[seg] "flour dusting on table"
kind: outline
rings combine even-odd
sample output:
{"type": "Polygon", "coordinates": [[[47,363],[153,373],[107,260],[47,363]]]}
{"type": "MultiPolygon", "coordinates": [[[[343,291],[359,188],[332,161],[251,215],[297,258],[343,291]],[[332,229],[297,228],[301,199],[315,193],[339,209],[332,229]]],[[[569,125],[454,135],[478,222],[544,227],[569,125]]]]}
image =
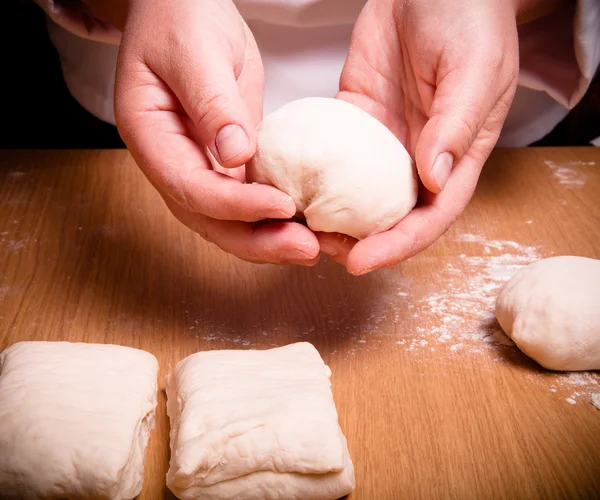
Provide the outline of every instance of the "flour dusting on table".
{"type": "MultiPolygon", "coordinates": [[[[494,346],[513,346],[512,341],[503,334],[495,319],[495,302],[500,289],[519,269],[539,259],[539,254],[534,247],[521,245],[511,240],[488,240],[480,235],[472,234],[463,234],[456,238],[469,252],[460,255],[458,261],[451,259],[435,277],[436,290],[416,299],[417,306],[428,322],[417,328],[420,337],[427,336],[435,343],[451,352],[464,351],[479,353],[494,346]]],[[[421,344],[410,340],[407,350],[417,350],[421,344]]]]}
{"type": "MultiPolygon", "coordinates": [[[[204,307],[197,309],[193,303],[185,310],[190,334],[201,340],[213,343],[215,348],[232,345],[238,348],[263,348],[276,346],[271,342],[283,331],[291,340],[326,341],[327,335],[337,335],[344,348],[330,351],[330,355],[348,358],[365,351],[376,350],[389,345],[416,356],[419,361],[428,359],[427,354],[435,351],[437,360],[446,358],[452,362],[487,363],[510,363],[517,358],[518,363],[527,362],[510,339],[503,333],[495,318],[495,303],[501,287],[519,270],[543,257],[536,248],[510,240],[487,239],[483,235],[469,233],[454,236],[463,254],[431,257],[423,255],[396,268],[382,270],[365,279],[375,280],[372,294],[355,294],[355,287],[362,287],[360,283],[347,283],[348,291],[341,290],[336,297],[319,295],[319,283],[330,278],[325,261],[309,279],[314,281],[314,297],[307,300],[319,300],[323,305],[322,315],[314,318],[301,314],[287,313],[249,319],[242,329],[231,317],[219,317],[210,309],[204,307]],[[423,276],[423,267],[431,278],[426,282],[412,276],[423,276]],[[421,268],[413,273],[412,266],[421,268]]],[[[573,374],[547,373],[542,368],[519,372],[524,379],[540,386],[569,404],[590,400],[591,392],[600,392],[599,378],[596,374],[581,373],[573,374]]]]}
{"type": "MultiPolygon", "coordinates": [[[[511,240],[489,240],[478,234],[461,234],[455,240],[465,246],[465,251],[458,259],[449,257],[445,266],[435,262],[434,267],[442,269],[433,275],[435,291],[420,296],[412,295],[415,306],[409,305],[409,309],[419,311],[415,318],[424,318],[423,324],[419,325],[412,334],[402,332],[403,338],[395,343],[410,353],[434,349],[452,356],[468,356],[473,357],[485,355],[494,361],[507,362],[508,357],[520,355],[517,347],[502,331],[495,318],[495,303],[501,287],[525,266],[542,258],[535,247],[523,245],[511,240]]],[[[532,372],[523,376],[546,387],[551,379],[549,393],[556,393],[568,403],[574,405],[583,400],[590,401],[591,393],[600,391],[600,377],[593,373],[584,372],[570,373],[547,373],[541,367],[539,372],[532,372]]]]}
{"type": "Polygon", "coordinates": [[[8,230],[0,233],[0,248],[5,249],[10,252],[13,252],[25,249],[27,248],[30,241],[30,237],[31,236],[27,235],[23,238],[10,238],[8,230]]]}
{"type": "Polygon", "coordinates": [[[530,381],[540,385],[548,387],[548,392],[563,398],[565,402],[574,405],[580,402],[595,404],[594,401],[596,394],[600,400],[600,377],[593,372],[547,372],[540,368],[540,373],[532,372],[524,376],[530,381]]]}
{"type": "Polygon", "coordinates": [[[550,160],[545,160],[544,163],[552,170],[552,175],[561,185],[572,188],[580,188],[584,187],[587,181],[586,175],[580,170],[575,170],[575,168],[588,167],[594,167],[596,164],[592,161],[587,162],[583,161],[575,161],[557,162],[550,160]]]}

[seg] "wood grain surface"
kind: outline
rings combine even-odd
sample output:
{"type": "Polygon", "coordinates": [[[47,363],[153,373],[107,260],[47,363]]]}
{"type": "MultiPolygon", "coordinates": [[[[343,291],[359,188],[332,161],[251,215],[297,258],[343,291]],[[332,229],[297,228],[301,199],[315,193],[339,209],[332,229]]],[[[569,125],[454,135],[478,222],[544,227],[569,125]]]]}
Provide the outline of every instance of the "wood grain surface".
{"type": "Polygon", "coordinates": [[[600,258],[600,148],[497,150],[487,163],[472,203],[447,234],[427,251],[397,267],[356,278],[325,258],[313,269],[247,264],[227,255],[178,224],[125,151],[0,152],[0,350],[19,340],[59,340],[113,343],[145,349],[157,356],[161,367],[157,425],[150,441],[142,499],[172,498],[165,486],[168,456],[168,432],[163,379],[177,361],[199,350],[230,348],[266,348],[303,340],[313,342],[332,369],[335,400],[356,469],[357,488],[350,498],[372,500],[410,498],[483,499],[600,498],[600,411],[590,403],[593,394],[600,393],[599,374],[554,374],[540,368],[507,343],[493,317],[494,301],[500,286],[522,265],[550,255],[573,254],[600,258]]]}

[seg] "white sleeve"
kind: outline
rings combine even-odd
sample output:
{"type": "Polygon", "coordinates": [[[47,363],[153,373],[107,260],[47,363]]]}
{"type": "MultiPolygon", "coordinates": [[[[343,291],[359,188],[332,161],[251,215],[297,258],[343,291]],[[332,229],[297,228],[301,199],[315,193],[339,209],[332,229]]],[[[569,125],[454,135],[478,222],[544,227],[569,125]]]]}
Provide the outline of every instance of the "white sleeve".
{"type": "Polygon", "coordinates": [[[505,122],[497,145],[501,147],[521,147],[526,146],[542,138],[558,125],[581,100],[589,87],[600,64],[600,0],[576,0],[549,15],[523,25],[519,26],[519,42],[520,62],[519,85],[512,105],[505,122]]]}
{"type": "Polygon", "coordinates": [[[61,2],[57,0],[35,0],[35,3],[40,6],[52,21],[63,28],[80,37],[94,41],[118,45],[121,38],[121,32],[109,23],[95,15],[91,11],[83,2],[77,1],[61,2]]]}
{"type": "Polygon", "coordinates": [[[519,27],[520,47],[520,70],[519,85],[533,90],[544,91],[557,102],[568,109],[572,109],[584,96],[600,64],[600,0],[579,0],[573,5],[568,5],[545,17],[519,27]]]}

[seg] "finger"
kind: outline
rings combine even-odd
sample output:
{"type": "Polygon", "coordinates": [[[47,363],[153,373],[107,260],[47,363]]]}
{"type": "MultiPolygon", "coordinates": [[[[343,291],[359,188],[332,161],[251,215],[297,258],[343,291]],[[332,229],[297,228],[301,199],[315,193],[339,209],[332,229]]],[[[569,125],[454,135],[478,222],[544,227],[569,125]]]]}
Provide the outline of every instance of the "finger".
{"type": "Polygon", "coordinates": [[[307,260],[297,260],[291,259],[293,260],[284,261],[276,263],[265,262],[248,259],[242,259],[247,262],[255,264],[263,265],[267,264],[288,265],[293,265],[305,267],[314,267],[318,263],[320,259],[320,254],[316,258],[307,260]]]}
{"type": "MultiPolygon", "coordinates": [[[[427,189],[434,193],[438,193],[444,188],[452,169],[470,149],[486,122],[491,126],[486,132],[498,136],[514,95],[518,74],[518,55],[506,54],[501,49],[479,50],[477,57],[467,59],[457,57],[460,63],[449,72],[440,71],[441,79],[437,84],[433,101],[429,114],[429,118],[422,131],[417,142],[415,155],[420,178],[427,189]],[[487,121],[493,109],[497,112],[497,117],[493,122],[487,121]]],[[[479,151],[478,161],[483,164],[492,150],[479,151]]],[[[516,53],[516,48],[510,46],[508,50],[516,53]]]]}
{"type": "Polygon", "coordinates": [[[148,68],[138,61],[122,60],[120,64],[115,91],[116,113],[119,130],[131,153],[151,182],[163,196],[175,202],[185,211],[202,213],[212,218],[230,220],[255,221],[270,218],[290,218],[296,211],[295,204],[289,196],[271,186],[245,184],[231,177],[212,171],[210,162],[202,147],[197,144],[191,136],[186,118],[181,116],[177,101],[162,81],[148,68]]]}
{"type": "Polygon", "coordinates": [[[189,212],[203,214],[211,218],[225,220],[252,222],[268,219],[286,219],[292,217],[296,212],[296,207],[292,198],[272,186],[257,184],[246,184],[224,174],[210,170],[198,168],[190,171],[188,178],[184,181],[180,204],[182,208],[189,212]]]}
{"type": "Polygon", "coordinates": [[[345,266],[348,257],[357,240],[346,235],[335,233],[330,233],[318,232],[320,233],[315,233],[319,242],[320,250],[327,255],[333,260],[345,266]]]}
{"type": "Polygon", "coordinates": [[[425,249],[443,234],[453,222],[453,217],[449,214],[432,205],[416,208],[402,221],[397,226],[386,232],[374,235],[363,240],[356,245],[347,258],[346,265],[348,272],[355,275],[363,275],[375,269],[392,266],[407,259],[425,249]]]}
{"type": "MultiPolygon", "coordinates": [[[[244,65],[237,81],[242,96],[247,105],[253,120],[254,126],[258,126],[262,119],[263,113],[263,92],[256,89],[263,89],[263,69],[259,51],[253,36],[246,24],[245,26],[246,36],[246,52],[244,58],[244,65]]],[[[244,182],[247,178],[245,165],[235,168],[231,167],[229,168],[221,166],[214,156],[208,147],[206,151],[214,170],[244,182]]],[[[200,144],[204,143],[194,126],[190,126],[190,130],[194,139],[200,144]]]]}
{"type": "Polygon", "coordinates": [[[310,230],[298,223],[286,222],[270,222],[253,224],[235,221],[222,221],[195,214],[181,211],[178,206],[170,206],[171,212],[183,223],[208,241],[215,244],[225,251],[247,261],[278,264],[293,262],[297,264],[304,261],[310,266],[318,260],[319,248],[318,242],[315,236],[310,230]]]}
{"type": "Polygon", "coordinates": [[[208,234],[208,239],[225,251],[246,260],[274,263],[285,263],[291,261],[312,261],[318,257],[319,249],[318,241],[312,232],[300,224],[287,222],[283,223],[273,222],[262,224],[250,224],[234,221],[218,221],[214,219],[205,219],[203,230],[208,234]]]}
{"type": "MultiPolygon", "coordinates": [[[[214,157],[208,148],[205,151],[213,170],[220,173],[236,179],[241,182],[245,182],[246,178],[245,165],[240,167],[234,168],[226,168],[221,166],[214,157]]],[[[192,134],[192,138],[198,142],[202,142],[197,137],[192,134]]],[[[189,128],[192,133],[196,129],[191,126],[189,128]]]]}
{"type": "Polygon", "coordinates": [[[201,29],[187,30],[187,37],[171,37],[169,51],[178,56],[159,59],[154,69],[174,92],[196,128],[198,135],[223,167],[240,167],[252,157],[256,148],[256,106],[253,101],[251,110],[238,84],[238,78],[244,73],[244,91],[245,95],[262,96],[263,89],[262,66],[257,52],[247,59],[246,37],[251,36],[237,11],[230,12],[230,8],[217,4],[210,8],[219,11],[213,14],[223,17],[222,26],[217,22],[202,24],[201,29]]]}
{"type": "Polygon", "coordinates": [[[440,194],[423,193],[422,200],[424,204],[414,209],[394,227],[388,231],[371,236],[358,242],[351,251],[346,262],[347,269],[351,274],[358,275],[365,274],[375,269],[395,265],[426,249],[447,231],[469,202],[476,185],[480,170],[475,165],[476,159],[465,156],[454,170],[444,190],[440,194]]]}

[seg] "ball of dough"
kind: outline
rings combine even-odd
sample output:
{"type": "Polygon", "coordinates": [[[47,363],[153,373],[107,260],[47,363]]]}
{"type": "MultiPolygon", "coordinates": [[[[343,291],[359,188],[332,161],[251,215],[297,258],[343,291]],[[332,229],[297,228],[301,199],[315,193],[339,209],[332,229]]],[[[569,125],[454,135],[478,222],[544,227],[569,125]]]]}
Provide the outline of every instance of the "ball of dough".
{"type": "Polygon", "coordinates": [[[258,128],[257,153],[247,167],[249,179],[260,183],[273,185],[293,198],[299,214],[303,215],[309,228],[314,231],[341,233],[360,239],[389,229],[400,221],[414,206],[417,200],[418,182],[413,161],[401,142],[380,122],[359,108],[342,100],[327,98],[306,98],[288,103],[265,118],[258,128]]]}
{"type": "Polygon", "coordinates": [[[501,327],[523,352],[549,370],[568,371],[591,370],[600,369],[600,260],[571,256],[561,256],[541,260],[522,269],[504,285],[497,300],[496,315],[501,327]]]}

